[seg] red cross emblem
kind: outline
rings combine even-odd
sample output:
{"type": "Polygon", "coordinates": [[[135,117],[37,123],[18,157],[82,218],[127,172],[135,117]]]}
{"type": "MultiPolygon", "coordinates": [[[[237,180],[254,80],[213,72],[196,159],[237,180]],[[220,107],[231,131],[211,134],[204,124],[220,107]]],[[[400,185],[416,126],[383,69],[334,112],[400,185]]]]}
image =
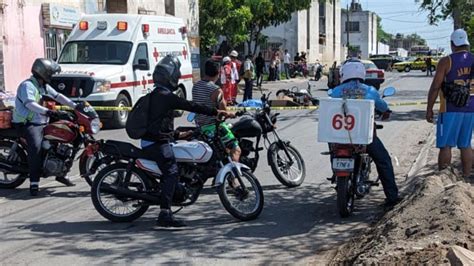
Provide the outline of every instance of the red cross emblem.
{"type": "Polygon", "coordinates": [[[146,87],[147,81],[144,75],[142,81],[143,82],[141,82],[143,86],[144,90],[146,90],[146,87]]]}
{"type": "Polygon", "coordinates": [[[187,51],[185,46],[183,46],[183,49],[182,54],[185,60],[187,59],[188,52],[187,51]]]}
{"type": "Polygon", "coordinates": [[[156,46],[154,49],[153,56],[154,57],[156,62],[157,62],[160,54],[157,50],[156,46]]]}

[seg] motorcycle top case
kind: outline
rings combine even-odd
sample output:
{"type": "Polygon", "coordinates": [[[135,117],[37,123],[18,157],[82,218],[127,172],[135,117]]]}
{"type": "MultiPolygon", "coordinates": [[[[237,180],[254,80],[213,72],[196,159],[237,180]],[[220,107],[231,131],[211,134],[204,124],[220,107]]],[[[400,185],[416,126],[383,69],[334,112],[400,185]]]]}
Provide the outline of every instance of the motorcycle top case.
{"type": "Polygon", "coordinates": [[[324,98],[320,100],[320,113],[318,131],[318,141],[321,142],[347,144],[355,144],[366,145],[372,143],[374,131],[374,122],[375,105],[373,100],[357,99],[346,99],[324,98]],[[346,116],[344,116],[343,107],[345,102],[346,106],[346,116]]]}

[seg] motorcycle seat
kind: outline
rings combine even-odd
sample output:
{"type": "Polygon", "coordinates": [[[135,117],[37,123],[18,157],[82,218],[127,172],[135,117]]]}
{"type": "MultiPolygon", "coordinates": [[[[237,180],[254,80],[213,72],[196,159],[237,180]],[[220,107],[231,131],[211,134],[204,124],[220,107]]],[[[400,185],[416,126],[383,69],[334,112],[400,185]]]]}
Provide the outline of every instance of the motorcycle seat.
{"type": "Polygon", "coordinates": [[[16,129],[14,128],[9,128],[7,129],[0,129],[0,136],[6,138],[13,139],[11,138],[16,138],[18,137],[18,133],[16,129]]]}
{"type": "Polygon", "coordinates": [[[104,153],[117,156],[124,158],[142,158],[146,159],[147,157],[143,151],[143,150],[137,147],[132,144],[125,142],[110,140],[108,140],[104,142],[104,144],[102,150],[104,153]]]}

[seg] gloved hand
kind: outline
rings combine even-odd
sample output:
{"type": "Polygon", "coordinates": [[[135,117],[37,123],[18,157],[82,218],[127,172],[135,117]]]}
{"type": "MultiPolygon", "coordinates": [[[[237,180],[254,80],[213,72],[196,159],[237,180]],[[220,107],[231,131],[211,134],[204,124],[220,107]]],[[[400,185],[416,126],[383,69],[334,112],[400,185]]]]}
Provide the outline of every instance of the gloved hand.
{"type": "Polygon", "coordinates": [[[59,117],[60,115],[58,110],[49,110],[46,112],[46,116],[47,116],[51,119],[55,120],[59,120],[59,117]]]}

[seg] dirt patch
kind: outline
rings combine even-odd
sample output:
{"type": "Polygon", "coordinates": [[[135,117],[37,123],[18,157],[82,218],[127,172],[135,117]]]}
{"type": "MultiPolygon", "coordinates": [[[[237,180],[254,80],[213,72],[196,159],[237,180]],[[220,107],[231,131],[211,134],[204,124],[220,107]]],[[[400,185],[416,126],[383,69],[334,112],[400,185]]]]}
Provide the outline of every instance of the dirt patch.
{"type": "MultiPolygon", "coordinates": [[[[410,181],[406,188],[409,194],[404,201],[383,216],[380,221],[357,237],[339,248],[331,264],[419,264],[423,263],[434,264],[446,264],[451,262],[447,255],[449,249],[455,245],[471,251],[474,249],[474,192],[472,188],[472,181],[465,180],[452,168],[441,171],[432,171],[437,167],[433,164],[424,168],[410,181]]],[[[429,162],[434,162],[436,152],[434,148],[430,153],[429,162]]]]}

